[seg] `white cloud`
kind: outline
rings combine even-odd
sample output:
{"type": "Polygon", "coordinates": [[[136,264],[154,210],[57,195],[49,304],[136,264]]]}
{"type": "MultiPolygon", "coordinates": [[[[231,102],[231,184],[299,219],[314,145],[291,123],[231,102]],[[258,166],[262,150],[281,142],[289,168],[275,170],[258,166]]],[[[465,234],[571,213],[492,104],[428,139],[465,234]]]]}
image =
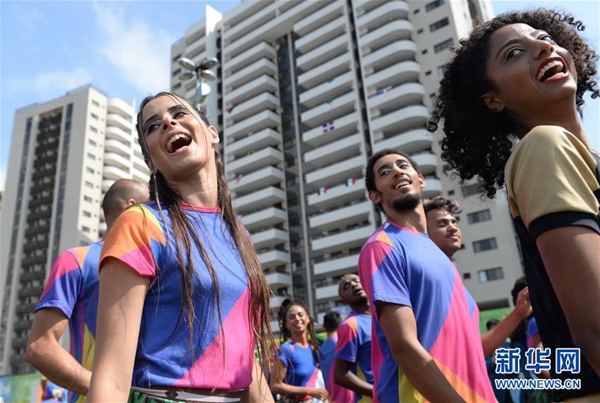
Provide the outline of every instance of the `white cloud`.
{"type": "Polygon", "coordinates": [[[99,26],[104,36],[98,47],[101,56],[107,58],[109,62],[115,66],[122,75],[122,79],[128,82],[144,94],[153,93],[163,90],[167,90],[170,86],[170,68],[169,59],[171,44],[177,39],[168,32],[156,26],[149,26],[146,22],[125,16],[122,10],[94,3],[94,8],[99,26]]]}
{"type": "Polygon", "coordinates": [[[24,29],[30,33],[31,33],[36,29],[40,22],[46,19],[44,15],[39,11],[35,8],[30,5],[24,7],[20,4],[16,3],[12,5],[12,11],[17,20],[19,20],[24,29]]]}
{"type": "Polygon", "coordinates": [[[87,69],[83,68],[76,68],[75,70],[69,71],[52,71],[42,73],[32,78],[17,77],[13,78],[6,78],[6,82],[9,93],[24,94],[32,95],[38,102],[51,98],[63,95],[68,91],[80,86],[91,83],[91,75],[87,69]]]}

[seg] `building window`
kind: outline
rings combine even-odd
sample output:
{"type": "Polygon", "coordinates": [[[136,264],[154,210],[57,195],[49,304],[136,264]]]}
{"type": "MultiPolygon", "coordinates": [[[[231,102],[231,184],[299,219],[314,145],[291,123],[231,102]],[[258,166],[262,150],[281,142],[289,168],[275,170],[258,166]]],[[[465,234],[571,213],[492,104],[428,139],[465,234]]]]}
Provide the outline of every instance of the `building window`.
{"type": "Polygon", "coordinates": [[[414,14],[418,14],[420,11],[420,9],[416,9],[415,11],[414,9],[414,14]]]}
{"type": "Polygon", "coordinates": [[[422,54],[424,54],[428,53],[428,49],[424,49],[423,51],[422,49],[422,54]]]}
{"type": "Polygon", "coordinates": [[[497,267],[499,268],[495,268],[483,270],[478,271],[478,274],[480,283],[485,283],[491,281],[500,280],[504,279],[502,267],[497,267]]]}
{"type": "Polygon", "coordinates": [[[430,24],[429,29],[430,27],[430,32],[433,32],[438,30],[450,24],[448,18],[444,18],[444,19],[438,21],[434,23],[430,24]]]}
{"type": "Polygon", "coordinates": [[[94,174],[94,170],[88,167],[86,167],[86,171],[87,173],[94,174]]]}
{"type": "Polygon", "coordinates": [[[86,211],[83,211],[82,213],[84,217],[92,218],[91,217],[91,213],[86,211]]]}
{"type": "Polygon", "coordinates": [[[434,9],[439,7],[444,4],[444,0],[436,0],[432,2],[431,2],[426,5],[426,12],[428,12],[434,9]]]}
{"type": "Polygon", "coordinates": [[[180,57],[181,59],[181,54],[177,54],[179,55],[174,56],[172,60],[173,63],[177,62],[180,57]]]}
{"type": "Polygon", "coordinates": [[[174,91],[178,89],[181,88],[181,82],[179,82],[175,84],[172,88],[173,92],[174,91]]]}
{"type": "Polygon", "coordinates": [[[471,277],[471,273],[467,272],[468,273],[462,273],[464,274],[462,276],[464,280],[470,279],[471,277]]]}
{"type": "Polygon", "coordinates": [[[173,77],[175,77],[181,73],[181,69],[179,68],[175,70],[174,70],[172,74],[173,77]]]}
{"type": "Polygon", "coordinates": [[[92,101],[92,105],[97,106],[95,107],[99,107],[100,105],[97,101],[93,100],[92,101]]]}
{"type": "Polygon", "coordinates": [[[88,139],[88,143],[92,146],[96,147],[97,145],[97,144],[94,140],[90,139],[88,139]]]}
{"type": "Polygon", "coordinates": [[[454,190],[450,190],[447,192],[448,196],[452,196],[456,193],[455,192],[454,190]]]}
{"type": "Polygon", "coordinates": [[[89,233],[90,232],[90,228],[83,226],[82,227],[82,232],[87,233],[89,233]]]}
{"type": "Polygon", "coordinates": [[[428,76],[432,74],[431,70],[430,70],[426,72],[425,75],[428,76]]]}
{"type": "Polygon", "coordinates": [[[92,198],[88,196],[84,196],[84,201],[91,203],[92,202],[92,198]]]}
{"type": "Polygon", "coordinates": [[[491,220],[491,213],[489,209],[485,209],[487,210],[484,210],[468,214],[467,213],[468,222],[469,224],[473,224],[485,221],[487,221],[491,220]]]}
{"type": "Polygon", "coordinates": [[[437,68],[437,72],[439,77],[443,77],[446,69],[446,65],[442,65],[437,68]]]}
{"type": "Polygon", "coordinates": [[[443,51],[451,47],[453,43],[453,39],[449,39],[445,41],[438,44],[434,46],[434,49],[435,53],[438,53],[443,51]]]}
{"type": "Polygon", "coordinates": [[[97,133],[98,132],[97,128],[96,128],[92,126],[90,126],[90,130],[94,133],[97,133]]]}
{"type": "Polygon", "coordinates": [[[466,186],[465,185],[462,189],[463,197],[466,197],[481,193],[484,191],[483,185],[480,183],[475,183],[477,184],[473,184],[466,186]]]}
{"type": "Polygon", "coordinates": [[[478,253],[490,250],[497,249],[497,243],[495,238],[489,238],[482,240],[473,242],[473,247],[474,253],[478,253]]]}
{"type": "Polygon", "coordinates": [[[96,114],[92,113],[91,112],[91,117],[96,120],[98,120],[98,116],[96,114]]]}
{"type": "Polygon", "coordinates": [[[85,186],[89,188],[92,188],[92,190],[94,186],[92,185],[94,184],[88,181],[85,181],[85,186]]]}
{"type": "Polygon", "coordinates": [[[424,33],[422,32],[424,31],[422,28],[418,30],[417,33],[418,34],[424,33]]]}
{"type": "Polygon", "coordinates": [[[96,156],[90,153],[89,154],[88,152],[87,157],[90,159],[95,161],[96,160],[96,156]]]}

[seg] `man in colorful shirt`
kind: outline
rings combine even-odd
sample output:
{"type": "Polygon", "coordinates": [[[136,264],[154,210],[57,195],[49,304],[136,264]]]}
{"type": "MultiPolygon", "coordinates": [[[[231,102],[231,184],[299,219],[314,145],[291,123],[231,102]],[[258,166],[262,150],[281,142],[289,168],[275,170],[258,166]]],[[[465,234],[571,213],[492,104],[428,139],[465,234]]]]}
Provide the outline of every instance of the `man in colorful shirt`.
{"type": "Polygon", "coordinates": [[[371,368],[371,317],[367,295],[360,283],[358,275],[354,274],[347,274],[339,281],[338,292],[343,302],[347,304],[352,310],[348,316],[338,328],[338,343],[336,347],[335,364],[334,370],[336,383],[354,391],[354,403],[366,403],[372,401],[373,385],[373,374],[371,368]]]}
{"type": "Polygon", "coordinates": [[[416,165],[404,152],[384,148],[369,159],[366,170],[366,185],[370,200],[384,212],[388,219],[369,239],[362,250],[359,259],[359,277],[369,297],[370,308],[373,316],[372,367],[375,380],[374,402],[422,402],[426,400],[437,402],[496,402],[488,377],[479,334],[479,316],[476,304],[465,288],[452,262],[428,237],[424,210],[421,197],[425,182],[416,165]]]}
{"type": "MultiPolygon", "coordinates": [[[[54,262],[45,288],[37,303],[35,319],[30,334],[27,349],[26,360],[54,383],[69,390],[69,403],[84,401],[90,383],[94,352],[94,345],[98,297],[98,266],[102,240],[88,246],[69,249],[61,254],[54,262]],[[58,342],[69,325],[70,345],[70,354],[58,342]]],[[[148,196],[147,186],[129,179],[122,179],[115,182],[108,190],[103,200],[102,206],[107,226],[107,233],[118,216],[130,206],[147,200],[148,196]]]]}

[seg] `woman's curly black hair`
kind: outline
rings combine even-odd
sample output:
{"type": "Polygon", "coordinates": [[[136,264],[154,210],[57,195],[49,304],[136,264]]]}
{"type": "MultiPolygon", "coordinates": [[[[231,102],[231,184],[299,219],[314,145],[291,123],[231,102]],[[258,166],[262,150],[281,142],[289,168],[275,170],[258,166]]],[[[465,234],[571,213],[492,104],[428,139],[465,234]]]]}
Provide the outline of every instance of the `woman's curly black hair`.
{"type": "Polygon", "coordinates": [[[427,124],[428,131],[435,132],[443,119],[443,130],[445,134],[441,142],[442,159],[450,164],[451,169],[457,172],[463,182],[478,175],[487,196],[491,199],[496,195],[496,189],[504,186],[504,167],[511,153],[512,142],[509,137],[514,134],[514,128],[505,111],[494,113],[490,112],[480,97],[495,87],[486,75],[486,64],[489,54],[488,46],[492,33],[507,25],[521,23],[546,31],[558,45],[569,51],[573,58],[577,73],[576,105],[580,114],[584,103],[583,96],[586,91],[590,91],[593,99],[600,95],[595,78],[597,54],[577,32],[586,29],[581,21],[576,21],[572,15],[545,9],[538,9],[529,11],[504,13],[479,26],[475,27],[469,37],[460,40],[460,46],[454,50],[455,57],[446,67],[444,76],[440,83],[439,95],[435,101],[433,113],[427,124]]]}

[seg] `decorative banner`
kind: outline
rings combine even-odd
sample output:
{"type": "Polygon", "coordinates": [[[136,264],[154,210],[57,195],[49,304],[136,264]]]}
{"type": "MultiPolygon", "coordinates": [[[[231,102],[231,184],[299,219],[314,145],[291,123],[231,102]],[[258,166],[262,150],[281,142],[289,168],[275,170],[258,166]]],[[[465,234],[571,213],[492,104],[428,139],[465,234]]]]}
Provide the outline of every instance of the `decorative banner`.
{"type": "Polygon", "coordinates": [[[391,86],[389,86],[385,88],[377,91],[376,94],[377,95],[385,94],[386,93],[392,90],[393,87],[391,86]]]}
{"type": "Polygon", "coordinates": [[[349,178],[346,182],[346,186],[348,187],[354,185],[356,182],[355,178],[349,178]]]}
{"type": "Polygon", "coordinates": [[[328,122],[327,122],[322,125],[322,127],[323,133],[327,133],[335,129],[333,120],[328,122]]]}
{"type": "Polygon", "coordinates": [[[326,187],[322,187],[318,189],[317,193],[318,195],[322,195],[326,194],[327,190],[327,188],[326,187]]]}

